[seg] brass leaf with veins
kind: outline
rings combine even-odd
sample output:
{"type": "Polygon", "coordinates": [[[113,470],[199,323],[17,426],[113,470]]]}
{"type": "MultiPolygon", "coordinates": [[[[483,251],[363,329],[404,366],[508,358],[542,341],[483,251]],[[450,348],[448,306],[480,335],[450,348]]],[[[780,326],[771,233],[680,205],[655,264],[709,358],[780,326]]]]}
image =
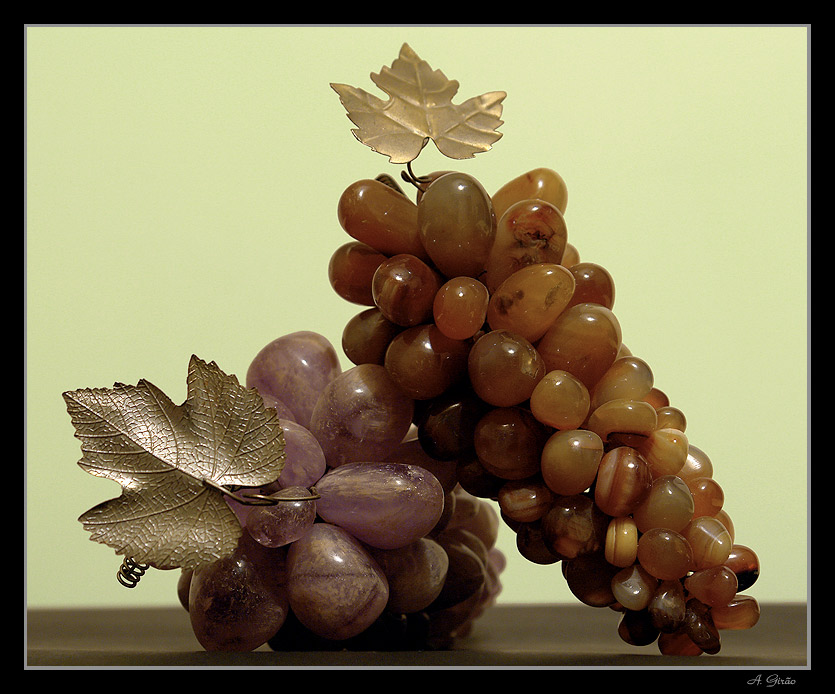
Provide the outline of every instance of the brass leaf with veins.
{"type": "Polygon", "coordinates": [[[242,387],[236,378],[223,373],[214,362],[207,363],[192,355],[187,375],[187,397],[183,405],[175,405],[162,391],[144,379],[135,386],[116,383],[113,388],[80,389],[62,394],[84,454],[78,463],[87,473],[116,481],[122,486],[121,496],[99,504],[80,516],[79,520],[91,535],[90,539],[113,547],[117,553],[160,569],[192,569],[229,555],[235,548],[242,531],[236,516],[225,501],[223,489],[230,487],[260,487],[277,480],[285,461],[283,432],[275,411],[266,407],[256,390],[242,387]]]}

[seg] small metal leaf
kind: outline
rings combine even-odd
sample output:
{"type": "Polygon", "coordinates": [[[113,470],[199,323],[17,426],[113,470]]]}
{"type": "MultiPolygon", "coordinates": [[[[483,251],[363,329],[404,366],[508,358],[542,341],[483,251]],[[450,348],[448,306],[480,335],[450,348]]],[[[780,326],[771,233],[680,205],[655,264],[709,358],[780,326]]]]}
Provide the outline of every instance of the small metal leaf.
{"type": "Polygon", "coordinates": [[[371,73],[371,80],[391,98],[385,101],[361,89],[332,82],[331,87],[337,92],[350,120],[358,127],[351,130],[357,139],[375,151],[388,156],[392,163],[401,164],[414,160],[430,139],[434,141],[439,151],[446,156],[455,159],[471,158],[477,153],[487,151],[502,135],[495,130],[501,125],[502,102],[507,93],[496,91],[471,98],[459,105],[453,105],[452,100],[458,90],[459,82],[447,79],[440,70],[434,70],[407,45],[403,44],[399,56],[390,67],[383,67],[379,74],[371,73]]]}
{"type": "Polygon", "coordinates": [[[242,531],[238,519],[224,500],[224,486],[259,487],[277,480],[284,465],[284,438],[275,410],[266,408],[258,391],[241,386],[235,377],[224,374],[214,362],[207,363],[192,355],[188,371],[186,401],[178,407],[159,389],[144,379],[135,386],[116,383],[112,389],[82,389],[62,394],[84,454],[78,464],[91,475],[112,479],[122,486],[122,495],[94,507],[78,518],[92,539],[114,548],[117,553],[159,569],[194,568],[229,555],[235,548],[242,531]]]}

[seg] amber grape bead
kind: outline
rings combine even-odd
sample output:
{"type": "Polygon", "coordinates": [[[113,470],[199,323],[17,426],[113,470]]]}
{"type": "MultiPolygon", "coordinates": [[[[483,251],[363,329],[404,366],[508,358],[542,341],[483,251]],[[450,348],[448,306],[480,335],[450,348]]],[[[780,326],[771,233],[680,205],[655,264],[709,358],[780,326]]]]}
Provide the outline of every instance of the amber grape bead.
{"type": "Polygon", "coordinates": [[[548,512],[541,518],[541,525],[546,544],[552,552],[565,559],[573,559],[586,554],[597,553],[602,557],[609,522],[609,518],[598,509],[590,498],[582,493],[568,496],[557,496],[548,512]]]}
{"type": "Polygon", "coordinates": [[[759,559],[755,552],[748,546],[738,544],[734,544],[724,564],[733,570],[737,576],[739,585],[738,590],[743,591],[752,586],[758,578],[760,569],[759,559]]]}
{"type": "Polygon", "coordinates": [[[694,499],[694,517],[705,516],[716,516],[722,508],[724,501],[724,493],[721,487],[714,479],[707,477],[701,477],[685,480],[688,486],[694,499]]]}
{"type": "Polygon", "coordinates": [[[381,263],[387,259],[385,255],[363,243],[354,241],[343,244],[332,254],[328,266],[328,276],[331,286],[340,297],[349,302],[367,306],[374,306],[371,286],[374,273],[381,263]]]}
{"type": "MultiPolygon", "coordinates": [[[[656,410],[644,401],[621,398],[607,401],[593,410],[587,421],[587,428],[598,434],[604,441],[608,441],[611,434],[635,434],[645,436],[651,435],[655,430],[657,422],[656,410]]],[[[645,453],[642,447],[640,452],[645,453]]]]}
{"type": "Polygon", "coordinates": [[[547,486],[556,494],[568,496],[581,493],[590,487],[597,475],[598,467],[603,456],[603,442],[594,432],[577,429],[556,432],[549,437],[542,449],[541,458],[541,475],[547,486]]]}
{"type": "Polygon", "coordinates": [[[639,444],[639,449],[650,464],[654,476],[678,475],[687,460],[689,445],[687,436],[680,430],[669,428],[658,428],[648,433],[647,437],[639,444]]]}
{"type": "Polygon", "coordinates": [[[462,340],[472,337],[484,327],[489,299],[488,289],[475,278],[460,276],[449,279],[440,287],[433,301],[433,318],[438,329],[448,337],[462,340]]]}
{"type": "Polygon", "coordinates": [[[473,345],[468,356],[468,371],[471,385],[476,394],[487,403],[499,407],[507,407],[519,404],[529,399],[535,388],[545,375],[545,365],[541,356],[532,344],[522,336],[506,330],[493,330],[481,336],[473,345]]]}
{"type": "Polygon", "coordinates": [[[652,528],[641,535],[638,542],[637,557],[642,566],[652,575],[661,580],[674,580],[682,578],[691,570],[693,561],[692,551],[685,537],[681,534],[665,528],[652,528]]]}
{"type": "Polygon", "coordinates": [[[738,579],[732,570],[725,566],[714,566],[693,572],[684,580],[684,586],[688,593],[708,606],[724,606],[731,602],[738,591],[738,579]]]}
{"type": "Polygon", "coordinates": [[[346,357],[356,365],[368,363],[383,364],[386,351],[391,341],[403,328],[389,321],[377,307],[366,309],[350,319],[346,324],[343,330],[341,344],[346,357]]]}
{"type": "Polygon", "coordinates": [[[442,334],[434,324],[426,324],[405,329],[392,340],[386,352],[384,364],[392,378],[402,390],[415,400],[427,400],[438,396],[466,376],[467,362],[470,346],[469,342],[451,339],[442,334]]]}
{"type": "Polygon", "coordinates": [[[477,456],[480,461],[488,471],[499,478],[509,480],[526,478],[538,473],[540,469],[540,460],[542,448],[549,434],[548,429],[540,423],[525,409],[517,407],[494,408],[482,417],[476,427],[474,435],[474,444],[477,456]]]}
{"type": "Polygon", "coordinates": [[[454,388],[429,401],[427,408],[421,413],[417,426],[418,439],[425,452],[432,458],[439,460],[456,460],[472,452],[475,429],[486,408],[479,400],[465,389],[454,388]]]}
{"type": "Polygon", "coordinates": [[[338,203],[337,214],[340,225],[354,239],[368,245],[387,256],[391,256],[402,253],[412,254],[424,260],[429,259],[420,239],[418,224],[418,206],[404,195],[382,182],[374,179],[363,179],[352,184],[343,192],[338,203]]]}
{"type": "Polygon", "coordinates": [[[584,384],[568,372],[561,370],[554,370],[545,374],[535,387],[530,396],[529,407],[536,418],[541,422],[556,429],[567,430],[580,428],[588,414],[590,403],[590,396],[584,384]]]}
{"type": "Polygon", "coordinates": [[[637,560],[637,546],[639,534],[633,519],[629,515],[616,518],[612,518],[609,522],[606,533],[604,551],[605,558],[612,566],[623,567],[631,566],[637,560]]]}
{"type": "Polygon", "coordinates": [[[570,266],[570,270],[575,280],[575,290],[569,305],[573,305],[581,303],[592,303],[599,304],[612,310],[615,297],[614,281],[612,275],[603,267],[595,263],[587,262],[578,262],[570,266]]]}
{"type": "Polygon", "coordinates": [[[564,179],[555,171],[551,169],[540,167],[531,170],[507,182],[492,195],[493,204],[497,217],[501,217],[512,204],[525,200],[534,199],[546,201],[558,208],[561,213],[565,213],[567,206],[568,191],[564,179]]]}
{"type": "Polygon", "coordinates": [[[711,516],[701,516],[692,520],[682,531],[692,550],[692,564],[691,569],[695,571],[720,565],[725,564],[729,557],[733,544],[729,533],[719,520],[711,516]]]}
{"type": "Polygon", "coordinates": [[[620,446],[607,452],[601,460],[594,489],[595,502],[602,511],[612,517],[625,516],[632,513],[638,506],[651,487],[652,479],[649,465],[636,449],[625,446],[620,446]]]}
{"type": "Polygon", "coordinates": [[[684,623],[686,611],[686,595],[681,581],[677,579],[662,579],[658,584],[648,604],[647,608],[654,625],[663,633],[672,633],[678,630],[684,623]]]}
{"type": "Polygon", "coordinates": [[[374,303],[388,320],[398,325],[409,327],[432,321],[434,299],[442,284],[442,277],[418,257],[410,254],[398,254],[382,262],[374,273],[372,281],[372,295],[374,303]]]}
{"type": "Polygon", "coordinates": [[[705,452],[692,444],[688,444],[687,454],[684,464],[679,471],[675,474],[686,481],[693,478],[704,477],[713,477],[713,467],[712,462],[705,452]]]}
{"type": "Polygon", "coordinates": [[[621,341],[621,327],[611,310],[599,305],[584,303],[565,309],[546,332],[537,344],[549,371],[559,369],[567,371],[579,379],[591,391],[605,372],[609,369],[617,356],[621,341]]]}
{"type": "Polygon", "coordinates": [[[561,265],[552,263],[536,263],[521,268],[508,277],[493,291],[488,304],[486,319],[492,329],[503,329],[512,331],[532,342],[539,340],[568,304],[574,290],[574,281],[570,272],[561,265]]]}
{"type": "Polygon", "coordinates": [[[714,623],[711,614],[710,607],[695,598],[689,598],[686,605],[685,621],[682,629],[693,642],[704,652],[710,654],[718,653],[721,645],[719,632],[714,623]]]}
{"type": "Polygon", "coordinates": [[[648,573],[640,564],[634,564],[620,570],[612,579],[611,585],[613,594],[618,603],[628,610],[638,611],[647,608],[653,596],[659,582],[657,578],[648,573]]]}
{"type": "Polygon", "coordinates": [[[466,276],[477,277],[484,269],[496,235],[496,218],[491,199],[479,182],[470,175],[459,172],[450,172],[440,176],[428,185],[417,204],[417,222],[420,232],[420,240],[427,253],[439,271],[447,277],[466,276]]]}
{"type": "Polygon", "coordinates": [[[670,405],[660,407],[656,408],[659,428],[669,428],[676,429],[682,432],[686,431],[686,417],[682,411],[670,405]]]}
{"type": "Polygon", "coordinates": [[[531,562],[540,565],[550,565],[561,561],[561,558],[553,553],[548,547],[544,539],[540,521],[536,521],[528,523],[521,523],[516,529],[516,547],[522,557],[531,562]]]}
{"type": "Polygon", "coordinates": [[[625,610],[618,625],[618,634],[623,641],[634,646],[645,646],[653,643],[659,638],[659,631],[653,624],[650,616],[647,610],[631,611],[633,610],[625,610]]]}
{"type": "MultiPolygon", "coordinates": [[[[561,212],[554,206],[544,201],[528,199],[520,201],[511,206],[498,220],[494,242],[485,267],[484,281],[492,294],[505,280],[520,269],[529,265],[541,263],[560,264],[563,258],[567,237],[567,229],[561,212]]],[[[574,282],[572,275],[572,287],[574,282]]]]}
{"type": "Polygon", "coordinates": [[[601,553],[584,554],[572,560],[563,561],[566,584],[574,596],[583,603],[595,607],[606,607],[617,603],[611,588],[612,579],[619,569],[609,564],[601,553]]]}
{"type": "Polygon", "coordinates": [[[711,608],[711,614],[716,629],[738,630],[751,628],[759,622],[760,608],[756,599],[751,596],[738,594],[727,604],[723,606],[715,606],[711,608]]]}
{"type": "Polygon", "coordinates": [[[581,262],[578,250],[572,243],[566,243],[565,249],[561,263],[565,268],[571,268],[580,262],[581,262]]]}
{"type": "Polygon", "coordinates": [[[648,364],[642,359],[632,356],[618,357],[597,383],[591,396],[591,406],[593,410],[609,401],[617,399],[643,400],[653,386],[653,374],[648,364]]]}
{"type": "Polygon", "coordinates": [[[554,498],[553,492],[542,480],[534,477],[522,480],[512,480],[505,483],[499,491],[497,500],[503,515],[512,520],[522,523],[531,523],[540,519],[548,510],[554,498]]]}
{"type": "Polygon", "coordinates": [[[693,499],[689,489],[683,480],[673,475],[656,478],[647,493],[635,509],[632,514],[639,530],[643,533],[654,528],[663,528],[682,533],[692,520],[694,506],[693,499]]]}

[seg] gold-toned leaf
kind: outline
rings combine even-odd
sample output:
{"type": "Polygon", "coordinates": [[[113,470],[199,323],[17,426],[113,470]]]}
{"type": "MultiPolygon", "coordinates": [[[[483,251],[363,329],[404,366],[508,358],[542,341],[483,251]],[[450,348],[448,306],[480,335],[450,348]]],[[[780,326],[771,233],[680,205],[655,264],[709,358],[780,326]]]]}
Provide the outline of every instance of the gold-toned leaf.
{"type": "Polygon", "coordinates": [[[407,163],[415,159],[430,139],[434,141],[439,151],[446,156],[455,159],[471,158],[477,153],[487,151],[502,135],[495,130],[501,125],[502,102],[507,93],[496,91],[471,98],[459,105],[451,103],[460,86],[457,81],[448,79],[441,70],[434,70],[405,43],[397,59],[388,67],[383,67],[379,74],[371,73],[371,80],[390,97],[386,101],[361,89],[332,82],[331,87],[337,92],[350,120],[358,127],[351,131],[361,142],[377,152],[388,156],[392,163],[407,163]]]}
{"type": "Polygon", "coordinates": [[[257,391],[241,386],[235,377],[224,374],[214,362],[207,363],[192,355],[188,369],[186,401],[178,407],[154,385],[143,379],[135,386],[116,383],[112,389],[98,388],[65,392],[63,396],[83,452],[79,465],[91,475],[112,479],[122,486],[122,494],[87,511],[79,519],[92,538],[115,549],[117,553],[160,569],[193,568],[229,555],[235,548],[242,531],[238,521],[218,487],[259,487],[277,480],[284,465],[284,435],[275,411],[266,407],[257,391]]]}

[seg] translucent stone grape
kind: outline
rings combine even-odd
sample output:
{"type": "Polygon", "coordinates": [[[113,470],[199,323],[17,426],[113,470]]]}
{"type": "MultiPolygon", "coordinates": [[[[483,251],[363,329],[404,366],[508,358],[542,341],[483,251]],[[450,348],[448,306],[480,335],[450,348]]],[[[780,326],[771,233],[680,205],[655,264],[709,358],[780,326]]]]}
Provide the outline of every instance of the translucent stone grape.
{"type": "Polygon", "coordinates": [[[439,289],[433,301],[433,321],[440,331],[450,339],[463,340],[471,338],[482,329],[485,321],[490,294],[484,284],[472,277],[459,276],[447,280],[439,289]]]}
{"type": "Polygon", "coordinates": [[[550,436],[543,447],[541,457],[541,475],[547,486],[556,494],[567,496],[578,494],[588,489],[595,480],[604,450],[603,442],[598,435],[591,431],[576,429],[577,430],[558,431],[550,436]]]}
{"type": "Polygon", "coordinates": [[[651,487],[633,511],[632,515],[640,532],[644,533],[653,528],[665,528],[681,533],[691,522],[694,506],[692,496],[689,489],[684,481],[673,475],[658,477],[653,481],[651,487]]]}
{"type": "Polygon", "coordinates": [[[683,535],[672,530],[664,528],[651,528],[641,535],[638,544],[637,557],[642,566],[651,574],[661,580],[673,580],[682,578],[691,570],[693,562],[692,550],[683,535]]]}
{"type": "Polygon", "coordinates": [[[382,614],[388,601],[389,591],[387,579],[383,571],[363,545],[346,530],[328,523],[316,523],[308,533],[290,545],[287,551],[287,583],[289,603],[293,613],[304,626],[321,637],[338,640],[350,638],[364,631],[382,614]]]}
{"type": "Polygon", "coordinates": [[[389,463],[358,462],[344,464],[327,472],[315,486],[320,496],[316,503],[318,514],[325,521],[341,527],[366,544],[382,549],[391,549],[407,545],[428,534],[440,519],[444,503],[444,491],[437,479],[423,468],[403,464],[389,463]]]}
{"type": "Polygon", "coordinates": [[[416,465],[429,471],[440,483],[445,492],[451,491],[457,483],[456,461],[442,460],[431,457],[426,451],[418,439],[407,439],[396,446],[384,462],[390,462],[411,465],[416,465]]]}
{"type": "Polygon", "coordinates": [[[346,357],[355,365],[370,363],[383,365],[387,348],[393,339],[404,328],[388,320],[377,307],[364,310],[350,319],[346,324],[343,330],[341,344],[346,357]]]}
{"type": "Polygon", "coordinates": [[[311,497],[311,491],[304,487],[288,487],[280,491],[269,495],[269,497],[280,500],[274,505],[255,505],[247,516],[246,530],[255,541],[264,546],[273,548],[285,546],[297,540],[310,530],[316,518],[316,501],[305,497],[311,497]]]}
{"type": "Polygon", "coordinates": [[[476,551],[462,539],[461,535],[440,533],[435,540],[440,544],[446,553],[449,561],[446,580],[440,593],[430,606],[432,613],[461,604],[465,601],[479,595],[485,586],[487,579],[487,567],[476,551]]]}
{"type": "Polygon", "coordinates": [[[236,550],[230,556],[195,569],[189,587],[189,616],[194,635],[206,651],[251,651],[261,646],[280,629],[287,617],[289,608],[283,548],[270,550],[260,546],[244,532],[236,550]]]}
{"type": "Polygon", "coordinates": [[[669,428],[658,428],[648,433],[646,437],[639,445],[639,449],[650,465],[654,476],[678,475],[687,460],[689,445],[687,436],[680,430],[669,428]]]}
{"type": "Polygon", "coordinates": [[[429,402],[426,408],[416,417],[418,441],[429,456],[438,460],[456,460],[474,451],[474,433],[478,422],[487,409],[482,401],[466,389],[452,389],[429,402]]]}
{"type": "Polygon", "coordinates": [[[704,653],[715,654],[720,651],[720,636],[711,616],[710,607],[695,598],[690,598],[687,602],[683,631],[704,653]]]}
{"type": "Polygon", "coordinates": [[[537,473],[540,469],[541,451],[549,431],[522,407],[494,408],[483,416],[477,425],[474,436],[474,443],[477,456],[487,470],[501,479],[522,479],[537,473]]]}
{"type": "MultiPolygon", "coordinates": [[[[538,263],[561,264],[566,245],[567,231],[562,213],[554,206],[546,201],[527,199],[513,204],[498,220],[494,242],[487,261],[483,281],[491,293],[495,292],[505,280],[522,268],[538,263]]],[[[573,289],[573,276],[571,283],[573,289]]]]}
{"type": "Polygon", "coordinates": [[[591,412],[586,425],[588,429],[598,434],[604,441],[608,441],[611,434],[637,434],[643,436],[649,436],[655,431],[657,423],[657,417],[655,409],[644,401],[623,398],[606,401],[591,412]]]}
{"type": "Polygon", "coordinates": [[[693,642],[685,631],[682,630],[670,633],[661,633],[657,641],[660,654],[670,656],[700,656],[703,652],[701,648],[693,642]]]}
{"type": "Polygon", "coordinates": [[[642,500],[652,485],[652,477],[649,465],[635,448],[620,446],[607,452],[600,461],[594,492],[595,502],[602,511],[612,517],[625,516],[632,513],[642,500]]]}
{"type": "Polygon", "coordinates": [[[567,268],[572,268],[576,265],[581,262],[580,256],[577,248],[572,243],[566,243],[563,258],[560,264],[567,268]]]}
{"type": "Polygon", "coordinates": [[[639,533],[633,519],[629,515],[610,519],[606,532],[604,548],[604,555],[608,563],[617,567],[624,567],[631,566],[637,560],[637,548],[639,533]]]}
{"type": "Polygon", "coordinates": [[[729,533],[719,520],[710,516],[703,516],[694,519],[682,530],[682,534],[689,544],[692,550],[692,560],[691,569],[695,571],[720,565],[725,564],[728,559],[733,545],[729,533]]]}
{"type": "Polygon", "coordinates": [[[686,425],[686,418],[683,412],[677,408],[668,405],[656,408],[659,428],[667,428],[676,429],[685,433],[686,425]]]}
{"type": "Polygon", "coordinates": [[[441,276],[418,257],[408,254],[399,254],[383,261],[375,271],[372,281],[372,290],[373,302],[387,319],[397,325],[408,327],[432,321],[434,299],[443,282],[441,276]]]}
{"type": "Polygon", "coordinates": [[[516,531],[516,544],[517,550],[522,557],[531,562],[540,565],[550,565],[558,562],[562,559],[549,549],[543,535],[540,522],[536,521],[533,522],[520,524],[516,531]]]}
{"type": "Polygon", "coordinates": [[[738,589],[738,579],[732,570],[725,566],[714,566],[693,572],[685,580],[684,585],[688,593],[710,607],[724,606],[730,603],[737,593],[738,589]]]}
{"type": "Polygon", "coordinates": [[[321,446],[316,438],[309,430],[294,422],[281,421],[285,446],[285,463],[278,480],[281,487],[311,487],[324,474],[327,464],[325,456],[321,446]]]}
{"type": "Polygon", "coordinates": [[[290,421],[295,422],[295,416],[288,406],[280,400],[268,394],[261,394],[265,406],[276,410],[276,414],[282,422],[290,421]]]}
{"type": "Polygon", "coordinates": [[[473,390],[485,402],[498,407],[508,407],[522,403],[529,399],[538,383],[546,375],[544,361],[533,345],[526,338],[508,330],[499,329],[491,331],[481,336],[473,345],[468,356],[468,372],[473,390]]]}
{"type": "Polygon", "coordinates": [[[655,627],[664,633],[673,633],[683,626],[686,612],[686,596],[681,581],[677,579],[662,579],[658,584],[647,606],[649,614],[655,627]]]}
{"type": "Polygon", "coordinates": [[[590,396],[584,384],[568,372],[561,370],[554,370],[545,374],[531,393],[529,405],[532,413],[540,422],[557,429],[567,430],[579,428],[584,422],[588,414],[590,403],[590,396]]]}
{"type": "Polygon", "coordinates": [[[625,610],[618,625],[618,634],[623,641],[634,646],[645,646],[655,642],[659,636],[659,630],[654,626],[647,610],[641,610],[637,611],[629,610],[625,610]]]}
{"type": "Polygon", "coordinates": [[[651,575],[638,563],[622,569],[612,578],[611,585],[613,594],[618,603],[622,605],[625,609],[638,611],[647,608],[658,584],[658,579],[651,575]]]}
{"type": "Polygon", "coordinates": [[[463,529],[475,535],[484,545],[489,550],[493,548],[498,538],[499,518],[493,506],[482,499],[476,497],[459,488],[455,492],[456,503],[454,512],[446,529],[463,529]]]}
{"type": "Polygon", "coordinates": [[[651,390],[653,383],[653,374],[648,364],[642,359],[632,356],[617,358],[597,383],[591,396],[591,408],[596,409],[606,402],[617,399],[642,400],[651,390]]]}
{"type": "Polygon", "coordinates": [[[439,596],[445,582],[449,565],[448,555],[440,544],[429,538],[421,538],[401,548],[384,550],[371,548],[370,552],[387,577],[389,588],[388,611],[407,614],[424,610],[439,596]]]}
{"type": "Polygon", "coordinates": [[[611,310],[596,304],[585,303],[567,308],[562,312],[537,344],[538,349],[544,360],[549,371],[559,369],[567,371],[579,379],[591,392],[599,379],[610,367],[617,356],[621,341],[621,327],[611,310]]]}
{"type": "Polygon", "coordinates": [[[382,460],[403,440],[411,425],[414,409],[413,401],[401,391],[383,366],[372,364],[362,364],[349,369],[332,380],[323,391],[312,413],[309,429],[318,440],[329,466],[334,467],[350,462],[364,460],[382,460]]]}
{"type": "Polygon", "coordinates": [[[344,191],[338,202],[337,215],[340,225],[350,236],[389,257],[401,253],[407,253],[425,260],[429,259],[420,239],[417,217],[417,205],[404,195],[380,181],[372,179],[363,179],[353,183],[344,191]]]}
{"type": "Polygon", "coordinates": [[[711,608],[711,616],[717,629],[737,630],[750,628],[758,623],[760,615],[760,608],[756,599],[751,596],[738,594],[724,606],[715,606],[711,608]]]}
{"type": "Polygon", "coordinates": [[[308,427],[311,415],[321,392],[341,371],[338,355],[332,344],[322,335],[309,331],[298,331],[278,338],[261,349],[250,364],[246,378],[246,387],[256,389],[264,396],[271,396],[285,403],[293,413],[296,422],[302,426],[308,427]]]}
{"type": "Polygon", "coordinates": [[[517,334],[531,342],[538,341],[567,306],[574,292],[574,279],[570,271],[556,263],[533,263],[520,268],[507,277],[499,286],[492,291],[487,310],[486,319],[492,330],[506,330],[517,334]]]}
{"type": "Polygon", "coordinates": [[[328,279],[336,294],[348,302],[368,306],[374,306],[372,292],[372,281],[375,271],[388,257],[368,245],[355,241],[342,244],[331,256],[328,267],[328,279]]]}
{"type": "Polygon", "coordinates": [[[568,195],[566,183],[560,174],[550,168],[538,167],[518,176],[501,186],[492,196],[494,208],[499,218],[513,204],[522,200],[535,199],[547,201],[558,208],[560,212],[565,213],[568,195]]]}
{"type": "Polygon", "coordinates": [[[686,481],[692,478],[705,477],[713,477],[713,465],[706,453],[692,444],[688,444],[687,456],[684,464],[679,471],[675,474],[686,481]]]}
{"type": "Polygon", "coordinates": [[[737,576],[738,582],[738,590],[743,591],[749,588],[755,583],[759,576],[760,566],[759,559],[755,552],[749,547],[745,545],[734,544],[727,558],[723,563],[734,571],[737,576]]]}
{"type": "Polygon", "coordinates": [[[530,478],[525,480],[515,480],[509,481],[503,485],[499,492],[497,501],[502,512],[507,518],[523,523],[530,523],[539,519],[547,512],[554,498],[554,494],[548,486],[541,480],[537,478],[530,478]]]}
{"type": "Polygon", "coordinates": [[[563,561],[564,575],[567,586],[574,596],[583,603],[595,607],[605,607],[613,605],[616,601],[611,588],[612,579],[619,569],[609,564],[600,552],[580,556],[572,560],[563,561]]]}
{"type": "Polygon", "coordinates": [[[433,324],[426,324],[406,329],[397,335],[388,347],[385,357],[385,367],[396,384],[410,397],[416,400],[426,400],[437,397],[464,378],[467,372],[467,362],[470,346],[468,341],[452,339],[446,336],[433,324]]]}
{"type": "Polygon", "coordinates": [[[541,519],[541,527],[546,544],[553,553],[565,559],[574,559],[585,554],[597,553],[604,548],[609,518],[599,510],[588,496],[581,494],[557,497],[549,510],[541,519]]]}
{"type": "Polygon", "coordinates": [[[418,211],[417,219],[422,244],[435,266],[447,277],[468,276],[477,277],[485,267],[496,234],[496,218],[490,198],[479,182],[467,173],[451,172],[439,177],[429,184],[417,205],[418,211]]]}
{"type": "Polygon", "coordinates": [[[694,500],[694,517],[703,516],[716,516],[722,508],[724,501],[724,493],[720,485],[714,479],[707,477],[699,477],[697,478],[692,478],[686,481],[694,500]]]}
{"type": "Polygon", "coordinates": [[[607,308],[612,309],[614,303],[615,293],[614,282],[610,273],[603,267],[595,263],[587,262],[578,262],[570,265],[570,270],[575,280],[575,289],[569,305],[573,305],[581,303],[592,303],[599,304],[607,308]]]}
{"type": "Polygon", "coordinates": [[[728,532],[731,538],[732,542],[735,541],[735,532],[733,522],[730,516],[724,508],[722,508],[717,512],[713,515],[724,525],[728,532]]]}

